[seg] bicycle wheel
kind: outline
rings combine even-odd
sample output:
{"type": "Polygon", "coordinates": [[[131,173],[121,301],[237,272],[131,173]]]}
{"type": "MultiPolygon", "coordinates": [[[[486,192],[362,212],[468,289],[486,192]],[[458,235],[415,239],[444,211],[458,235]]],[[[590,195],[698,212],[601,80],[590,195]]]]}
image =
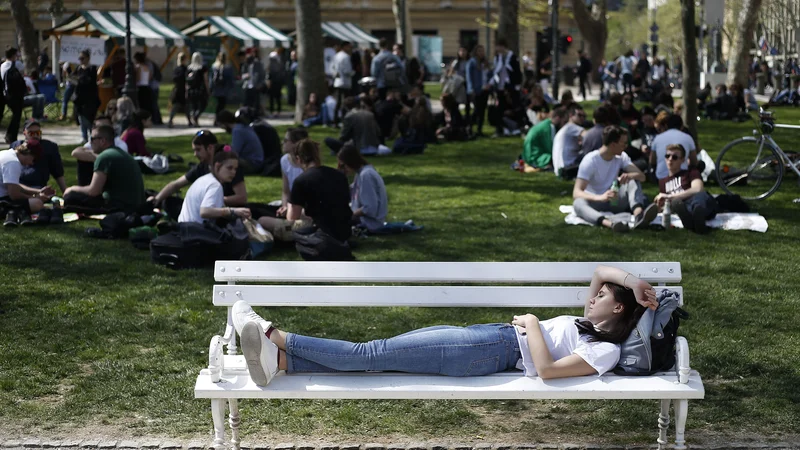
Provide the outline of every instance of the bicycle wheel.
{"type": "Polygon", "coordinates": [[[784,166],[781,157],[777,151],[769,142],[751,137],[744,137],[731,142],[721,150],[716,162],[717,181],[724,191],[729,194],[738,195],[747,200],[759,200],[769,197],[780,187],[784,173],[784,166]]]}

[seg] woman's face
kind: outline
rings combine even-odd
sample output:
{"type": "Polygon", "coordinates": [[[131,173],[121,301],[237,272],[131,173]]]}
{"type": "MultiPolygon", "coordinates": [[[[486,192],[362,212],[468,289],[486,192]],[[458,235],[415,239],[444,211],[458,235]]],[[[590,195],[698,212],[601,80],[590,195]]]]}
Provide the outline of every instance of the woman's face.
{"type": "Polygon", "coordinates": [[[614,296],[605,284],[604,284],[596,296],[589,301],[589,310],[586,317],[595,325],[613,319],[615,315],[622,312],[623,306],[615,300],[614,296]]]}
{"type": "MultiPolygon", "coordinates": [[[[295,144],[291,141],[289,133],[286,133],[283,141],[282,152],[285,153],[290,153],[293,148],[294,148],[295,144]]],[[[292,161],[293,163],[292,158],[288,158],[292,161]]]]}
{"type": "Polygon", "coordinates": [[[316,95],[317,94],[313,93],[309,95],[309,102],[312,103],[316,103],[317,99],[316,95]]]}
{"type": "Polygon", "coordinates": [[[344,163],[343,161],[339,160],[338,161],[338,168],[347,175],[349,176],[355,174],[355,171],[344,163]]]}
{"type": "Polygon", "coordinates": [[[236,173],[238,166],[238,160],[227,160],[222,163],[215,163],[215,175],[218,180],[222,183],[230,183],[233,179],[236,173]]]}
{"type": "Polygon", "coordinates": [[[479,46],[476,51],[476,55],[477,55],[479,59],[483,59],[485,56],[485,51],[483,47],[481,46],[479,46]]]}
{"type": "Polygon", "coordinates": [[[467,58],[468,54],[467,49],[462,47],[462,48],[459,49],[458,54],[458,55],[460,59],[464,59],[467,58]]]}
{"type": "Polygon", "coordinates": [[[633,102],[631,97],[629,96],[624,96],[622,99],[622,105],[623,109],[629,109],[633,106],[633,102]]]}

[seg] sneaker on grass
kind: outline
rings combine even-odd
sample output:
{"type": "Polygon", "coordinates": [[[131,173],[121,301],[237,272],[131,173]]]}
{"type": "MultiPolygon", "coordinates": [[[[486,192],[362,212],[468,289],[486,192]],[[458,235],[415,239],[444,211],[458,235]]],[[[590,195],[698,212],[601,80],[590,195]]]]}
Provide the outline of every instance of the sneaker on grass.
{"type": "Polygon", "coordinates": [[[15,210],[9,210],[6,215],[6,218],[3,224],[4,227],[15,227],[19,225],[19,213],[15,210]]]}

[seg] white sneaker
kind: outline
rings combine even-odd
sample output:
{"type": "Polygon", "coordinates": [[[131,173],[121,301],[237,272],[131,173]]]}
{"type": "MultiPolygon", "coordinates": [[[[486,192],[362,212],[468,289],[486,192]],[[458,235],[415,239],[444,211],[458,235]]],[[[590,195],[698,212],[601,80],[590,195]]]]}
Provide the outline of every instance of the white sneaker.
{"type": "Polygon", "coordinates": [[[267,332],[271,326],[271,322],[264,319],[256,313],[254,311],[249,304],[244,301],[237,301],[232,308],[232,320],[236,331],[241,337],[245,325],[249,322],[254,322],[262,328],[262,334],[267,332]]]}
{"type": "Polygon", "coordinates": [[[267,386],[273,378],[278,373],[278,357],[279,351],[278,347],[267,338],[262,329],[256,322],[250,321],[245,324],[241,334],[241,348],[247,363],[249,373],[251,378],[256,385],[263,387],[267,386]]]}

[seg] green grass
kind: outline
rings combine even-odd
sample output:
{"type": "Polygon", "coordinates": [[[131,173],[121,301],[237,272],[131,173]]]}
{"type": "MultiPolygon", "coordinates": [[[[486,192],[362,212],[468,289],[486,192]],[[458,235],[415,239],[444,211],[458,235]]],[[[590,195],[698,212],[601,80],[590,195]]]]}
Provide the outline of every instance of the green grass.
{"type": "MultiPolygon", "coordinates": [[[[706,400],[690,402],[688,438],[751,436],[780,439],[800,430],[800,343],[797,325],[800,321],[797,204],[791,203],[800,193],[793,173],[774,197],[754,205],[770,222],[768,233],[716,231],[705,237],[682,231],[642,231],[619,236],[598,228],[565,225],[557,205],[570,203],[571,184],[547,174],[522,175],[507,169],[522,147],[519,137],[432,146],[422,156],[371,158],[388,186],[391,220],[413,219],[426,228],[418,233],[361,240],[355,256],[364,261],[677,261],[682,263],[688,312],[693,316],[680,327],[690,344],[693,367],[705,377],[706,400]]],[[[95,223],[84,221],[59,227],[0,230],[0,324],[0,413],[8,434],[23,435],[33,431],[66,437],[81,427],[91,426],[131,435],[159,434],[181,438],[205,435],[212,421],[207,401],[193,399],[194,378],[206,364],[209,339],[223,330],[225,311],[210,304],[211,270],[175,272],[150,263],[148,254],[123,241],[84,239],[82,229],[95,223]]],[[[569,435],[568,441],[607,441],[653,444],[658,406],[656,401],[242,401],[243,431],[248,438],[265,433],[342,441],[437,439],[550,442],[569,435]]],[[[369,309],[281,308],[265,312],[277,325],[290,331],[355,340],[384,337],[428,325],[508,321],[517,311],[505,309],[369,309]]],[[[713,156],[729,139],[750,134],[750,124],[702,122],[699,141],[713,156]]],[[[279,180],[253,177],[247,179],[249,196],[257,202],[280,198],[279,180]]],[[[188,136],[149,141],[151,149],[177,153],[192,161],[188,136]]],[[[179,165],[177,174],[146,177],[147,188],[159,188],[187,167],[179,165]]],[[[273,260],[298,260],[292,248],[280,248],[267,257],[273,260]]],[[[790,151],[798,140],[783,129],[775,136],[790,151]]],[[[779,122],[797,123],[800,113],[780,109],[779,122]]],[[[75,164],[62,147],[69,182],[74,182],[75,164]]],[[[565,311],[546,309],[534,311],[543,318],[565,311]]],[[[334,131],[315,128],[312,135],[317,140],[334,131]]],[[[651,198],[657,190],[651,184],[646,191],[651,198]]]]}

